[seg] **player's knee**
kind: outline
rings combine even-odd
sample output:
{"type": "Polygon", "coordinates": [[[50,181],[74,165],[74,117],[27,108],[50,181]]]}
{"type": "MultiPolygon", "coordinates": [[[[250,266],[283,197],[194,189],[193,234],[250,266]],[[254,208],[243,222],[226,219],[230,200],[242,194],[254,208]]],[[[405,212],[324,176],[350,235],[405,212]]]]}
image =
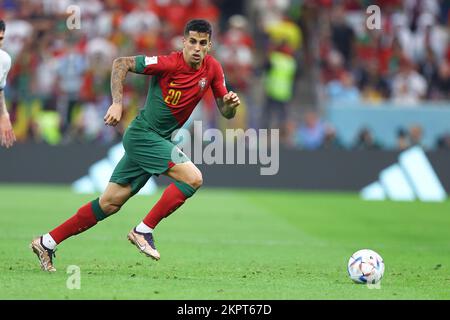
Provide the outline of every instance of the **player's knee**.
{"type": "Polygon", "coordinates": [[[187,184],[188,184],[194,188],[197,189],[201,187],[203,183],[203,180],[201,172],[199,172],[194,175],[191,176],[187,182],[187,184]]]}
{"type": "Polygon", "coordinates": [[[101,205],[102,211],[108,216],[118,212],[120,210],[121,206],[110,203],[107,204],[101,205]]]}
{"type": "Polygon", "coordinates": [[[107,215],[111,215],[118,212],[121,208],[121,205],[111,204],[107,207],[107,212],[104,213],[107,215]]]}
{"type": "Polygon", "coordinates": [[[111,198],[105,198],[107,199],[101,198],[100,199],[99,203],[102,210],[106,215],[111,215],[118,212],[121,208],[122,206],[123,205],[118,203],[118,202],[111,198]]]}

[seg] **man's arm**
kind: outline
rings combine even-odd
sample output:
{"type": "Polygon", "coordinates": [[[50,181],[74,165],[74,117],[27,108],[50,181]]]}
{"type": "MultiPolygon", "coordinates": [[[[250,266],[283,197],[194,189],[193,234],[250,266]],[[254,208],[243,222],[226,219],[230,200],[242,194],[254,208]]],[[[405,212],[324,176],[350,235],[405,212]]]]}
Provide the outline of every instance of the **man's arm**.
{"type": "Polygon", "coordinates": [[[136,70],[136,58],[133,56],[129,57],[120,57],[115,59],[113,63],[111,75],[111,86],[112,104],[109,108],[104,118],[105,124],[106,125],[116,126],[119,122],[121,118],[123,106],[122,107],[123,97],[123,84],[125,80],[126,76],[129,71],[131,72],[138,73],[136,70]]]}
{"type": "Polygon", "coordinates": [[[12,126],[10,121],[9,114],[6,108],[6,104],[3,89],[0,89],[0,142],[1,146],[5,146],[7,148],[11,147],[16,139],[12,126]]]}
{"type": "Polygon", "coordinates": [[[6,107],[5,99],[4,97],[4,93],[3,89],[0,89],[0,116],[2,116],[7,113],[8,113],[6,107]]]}
{"type": "Polygon", "coordinates": [[[236,109],[240,104],[240,100],[236,93],[233,92],[233,91],[229,91],[221,100],[220,98],[216,98],[216,102],[219,110],[220,112],[225,118],[230,119],[234,117],[236,113],[236,109]]]}
{"type": "Polygon", "coordinates": [[[115,59],[113,63],[111,77],[111,89],[112,99],[113,103],[122,104],[123,92],[123,84],[125,80],[126,76],[129,71],[137,73],[136,68],[135,56],[129,57],[120,57],[115,59]]]}

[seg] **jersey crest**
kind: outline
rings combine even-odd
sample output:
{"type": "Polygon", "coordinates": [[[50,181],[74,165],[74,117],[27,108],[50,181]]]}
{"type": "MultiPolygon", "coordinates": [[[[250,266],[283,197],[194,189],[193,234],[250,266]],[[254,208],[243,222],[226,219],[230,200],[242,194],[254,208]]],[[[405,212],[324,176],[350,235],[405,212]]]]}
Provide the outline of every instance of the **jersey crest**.
{"type": "Polygon", "coordinates": [[[199,87],[200,85],[201,90],[204,90],[206,88],[207,82],[207,78],[203,77],[198,83],[199,87]]]}

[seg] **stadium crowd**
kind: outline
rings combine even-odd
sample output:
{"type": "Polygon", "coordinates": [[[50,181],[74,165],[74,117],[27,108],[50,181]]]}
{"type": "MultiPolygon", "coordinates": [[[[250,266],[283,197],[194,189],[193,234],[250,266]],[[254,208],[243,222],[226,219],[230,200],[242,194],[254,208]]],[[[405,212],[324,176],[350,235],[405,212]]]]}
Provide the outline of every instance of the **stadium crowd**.
{"type": "MultiPolygon", "coordinates": [[[[318,67],[321,92],[326,101],[362,101],[374,104],[384,101],[413,105],[423,100],[450,100],[450,48],[448,44],[449,6],[445,0],[386,0],[370,1],[382,7],[382,30],[369,30],[365,27],[367,0],[253,0],[249,2],[216,0],[28,0],[5,0],[0,5],[0,16],[6,23],[5,49],[13,59],[13,65],[8,77],[6,95],[17,139],[55,144],[78,142],[112,143],[120,140],[121,134],[143,104],[147,92],[148,78],[137,75],[128,75],[124,91],[125,116],[118,129],[104,126],[102,118],[110,104],[110,74],[112,62],[116,57],[140,54],[158,55],[181,49],[183,26],[188,19],[206,18],[214,25],[213,53],[223,65],[228,87],[241,95],[242,107],[230,126],[245,128],[282,128],[284,145],[305,149],[342,148],[337,132],[322,120],[317,110],[304,112],[302,98],[295,89],[299,79],[308,68],[318,67]],[[70,29],[67,21],[77,15],[77,7],[81,15],[79,28],[70,29]],[[301,111],[302,119],[292,120],[292,110],[301,111]]],[[[213,97],[210,93],[202,101],[194,116],[206,122],[209,127],[231,127],[219,119],[213,97]]],[[[384,148],[371,137],[370,131],[366,128],[355,139],[354,148],[384,148]]],[[[412,128],[399,129],[399,141],[405,136],[403,146],[416,143],[412,128]]],[[[449,135],[440,137],[437,146],[450,149],[449,135]]]]}
{"type": "Polygon", "coordinates": [[[182,47],[181,37],[184,25],[189,19],[202,17],[207,19],[216,27],[214,37],[219,37],[219,8],[210,0],[141,0],[137,1],[123,0],[56,1],[38,0],[30,1],[2,1],[0,15],[6,22],[6,37],[4,47],[13,58],[13,65],[8,77],[7,97],[10,102],[16,135],[19,141],[27,140],[44,141],[51,144],[68,143],[75,141],[97,141],[109,143],[120,139],[120,135],[143,104],[147,91],[148,78],[129,74],[124,90],[124,103],[127,108],[119,130],[104,126],[102,119],[110,103],[110,77],[112,62],[116,57],[143,54],[150,56],[169,53],[182,47]]]}
{"type": "MultiPolygon", "coordinates": [[[[448,1],[430,0],[386,0],[378,1],[384,10],[380,13],[380,28],[367,28],[367,16],[362,1],[347,1],[322,12],[319,33],[319,47],[321,67],[321,80],[330,99],[341,99],[374,103],[389,99],[398,104],[409,105],[417,104],[422,100],[448,100],[450,96],[450,44],[449,39],[450,5],[448,1]]],[[[325,0],[321,3],[331,2],[325,0]]]]}
{"type": "MultiPolygon", "coordinates": [[[[426,103],[436,103],[442,107],[448,107],[450,98],[450,2],[435,0],[390,0],[368,1],[349,0],[345,1],[320,0],[303,3],[315,9],[313,28],[313,35],[305,36],[306,40],[317,37],[316,49],[311,51],[319,57],[319,68],[320,96],[328,108],[338,105],[362,105],[375,108],[379,105],[410,107],[420,107],[426,103]],[[369,28],[367,24],[368,18],[374,11],[365,12],[368,6],[374,4],[380,6],[379,27],[369,28]]],[[[287,123],[287,144],[309,150],[324,148],[383,149],[388,148],[375,139],[372,131],[366,126],[354,137],[354,144],[344,146],[339,140],[339,136],[332,123],[327,123],[317,111],[310,110],[305,112],[299,124],[287,123]]],[[[396,150],[403,150],[413,145],[422,145],[424,130],[419,123],[410,123],[407,127],[398,127],[396,150]]],[[[450,130],[436,139],[434,149],[450,150],[450,130]]]]}

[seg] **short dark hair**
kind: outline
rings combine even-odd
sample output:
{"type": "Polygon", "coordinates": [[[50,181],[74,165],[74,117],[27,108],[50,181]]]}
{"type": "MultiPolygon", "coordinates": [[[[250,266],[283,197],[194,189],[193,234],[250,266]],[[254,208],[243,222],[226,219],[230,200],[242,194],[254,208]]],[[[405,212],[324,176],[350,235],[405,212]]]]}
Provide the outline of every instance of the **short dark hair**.
{"type": "Polygon", "coordinates": [[[0,31],[3,31],[4,33],[5,29],[5,22],[2,20],[0,20],[0,31]]]}
{"type": "Polygon", "coordinates": [[[192,31],[193,31],[201,33],[206,33],[208,34],[210,39],[211,39],[212,32],[212,28],[211,24],[207,21],[202,19],[193,19],[188,22],[185,27],[184,31],[184,35],[187,36],[191,30],[192,31]]]}

